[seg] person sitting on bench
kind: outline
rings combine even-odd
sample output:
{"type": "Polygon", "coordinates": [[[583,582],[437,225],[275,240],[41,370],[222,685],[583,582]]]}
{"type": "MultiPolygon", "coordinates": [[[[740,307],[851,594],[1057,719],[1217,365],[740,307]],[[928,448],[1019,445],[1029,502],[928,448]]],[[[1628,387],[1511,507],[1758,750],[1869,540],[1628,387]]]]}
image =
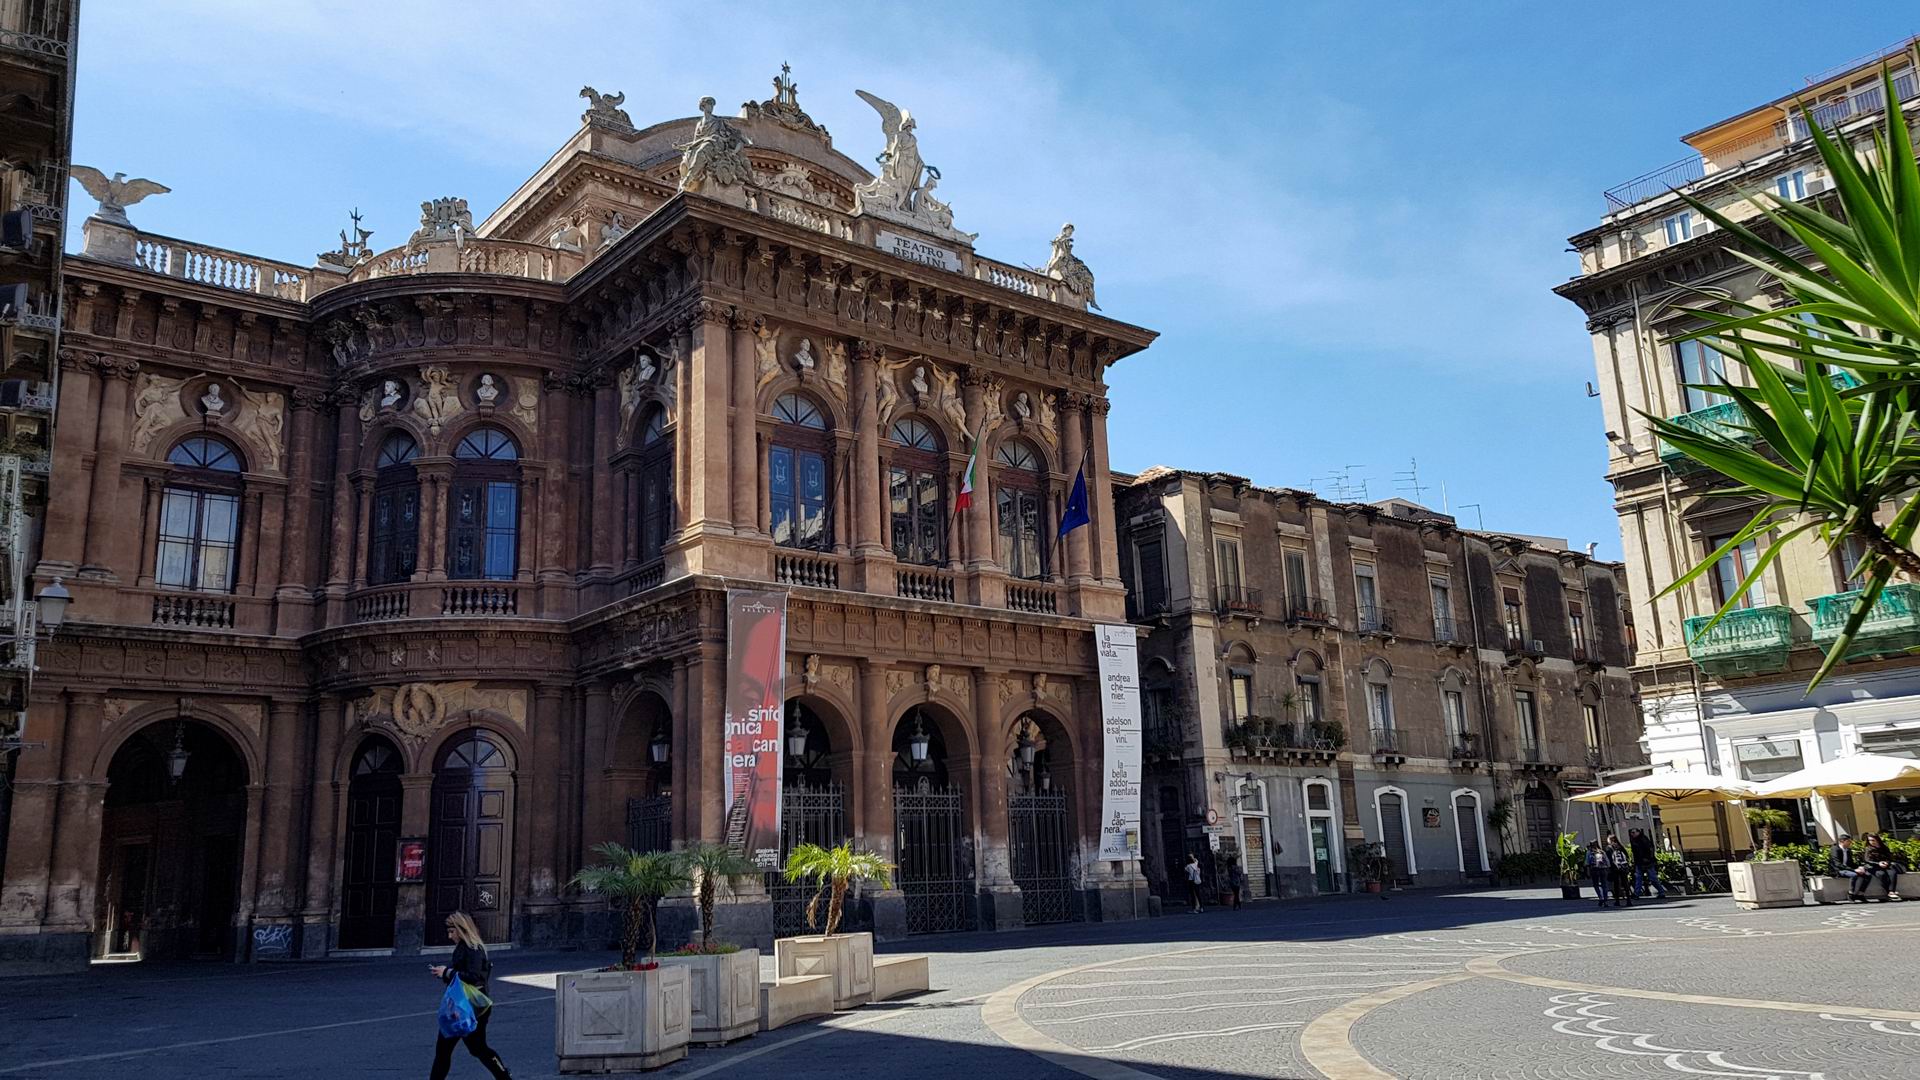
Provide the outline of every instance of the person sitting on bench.
{"type": "Polygon", "coordinates": [[[1857,902],[1865,902],[1866,892],[1873,880],[1879,880],[1886,889],[1886,899],[1900,899],[1895,889],[1898,875],[1891,852],[1876,833],[1867,833],[1863,839],[1863,850],[1860,855],[1851,889],[1851,898],[1857,902]]]}

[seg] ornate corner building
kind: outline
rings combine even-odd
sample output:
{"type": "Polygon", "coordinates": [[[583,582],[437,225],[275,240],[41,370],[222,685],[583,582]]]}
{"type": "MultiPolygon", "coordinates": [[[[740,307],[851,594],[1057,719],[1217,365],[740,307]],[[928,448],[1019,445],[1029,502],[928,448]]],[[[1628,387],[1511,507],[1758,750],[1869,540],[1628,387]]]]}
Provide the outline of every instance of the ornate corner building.
{"type": "MultiPolygon", "coordinates": [[[[1093,280],[1064,228],[1045,271],[989,260],[953,224],[908,112],[869,94],[888,141],[877,176],[835,149],[783,72],[769,101],[644,127],[591,87],[580,129],[506,203],[477,225],[463,199],[430,200],[406,243],[378,248],[358,219],[308,268],[137,231],[124,208],[158,188],[117,177],[63,271],[64,361],[52,500],[35,579],[65,578],[74,596],[65,628],[41,649],[29,724],[44,746],[21,753],[0,911],[0,958],[55,965],[106,955],[260,957],[415,949],[440,942],[446,911],[469,910],[492,941],[587,942],[598,910],[563,884],[606,839],[654,849],[723,835],[720,746],[728,587],[789,590],[787,842],[851,839],[899,864],[897,887],[874,895],[859,916],[884,934],[1113,916],[1132,910],[1127,881],[1091,858],[1100,798],[1101,723],[1091,624],[1125,620],[1111,500],[1056,546],[1054,529],[1077,469],[1107,492],[1106,370],[1155,336],[1092,312],[1093,280]]],[[[727,914],[750,939],[799,929],[801,899],[774,885],[727,914]]]]}
{"type": "MultiPolygon", "coordinates": [[[[1679,199],[1684,192],[1783,245],[1788,239],[1759,218],[1752,192],[1828,208],[1836,197],[1812,140],[1809,121],[1866,151],[1891,107],[1913,124],[1920,109],[1920,38],[1807,78],[1803,87],[1684,136],[1688,156],[1607,190],[1601,223],[1569,239],[1579,258],[1578,274],[1554,291],[1582,308],[1592,340],[1616,509],[1633,590],[1640,646],[1633,675],[1641,697],[1649,756],[1656,766],[1704,768],[1758,782],[1857,751],[1920,756],[1920,662],[1908,652],[1920,641],[1920,583],[1896,580],[1882,592],[1844,662],[1810,695],[1806,685],[1858,599],[1857,548],[1830,551],[1812,533],[1793,542],[1743,594],[1739,587],[1767,544],[1749,541],[1687,587],[1662,596],[1667,586],[1730,539],[1752,517],[1753,502],[1721,493],[1727,481],[1659,440],[1644,416],[1663,416],[1690,428],[1745,437],[1740,404],[1708,387],[1747,376],[1700,342],[1671,339],[1704,323],[1687,310],[1724,297],[1778,308],[1788,301],[1775,283],[1731,253],[1730,238],[1679,199]],[[1710,628],[1713,614],[1731,597],[1736,609],[1710,628]],[[1883,66],[1892,79],[1892,103],[1882,80],[1883,66]]],[[[1827,843],[1837,831],[1891,830],[1904,836],[1920,828],[1920,790],[1782,802],[1793,823],[1775,839],[1827,843]]],[[[1661,812],[1670,843],[1704,857],[1722,857],[1755,846],[1742,816],[1708,807],[1671,807],[1661,812]]]]}
{"type": "Polygon", "coordinates": [[[6,866],[10,824],[24,808],[14,801],[21,762],[48,753],[50,735],[34,726],[28,705],[35,695],[34,673],[46,627],[56,626],[65,607],[52,597],[63,594],[65,587],[48,581],[45,610],[34,598],[32,577],[48,503],[48,483],[58,374],[70,361],[63,360],[60,311],[63,271],[63,242],[70,159],[73,76],[78,20],[75,2],[0,5],[0,866],[6,866]]]}
{"type": "Polygon", "coordinates": [[[1189,853],[1218,881],[1225,857],[1239,860],[1252,898],[1346,892],[1362,881],[1352,853],[1359,845],[1380,845],[1393,883],[1448,886],[1489,879],[1503,853],[1550,850],[1562,830],[1591,839],[1614,822],[1608,810],[1564,801],[1641,762],[1639,718],[1628,673],[1633,658],[1622,567],[1567,548],[1565,541],[1462,529],[1453,517],[1401,499],[1370,503],[1328,500],[1306,491],[1259,487],[1238,476],[1157,468],[1117,479],[1115,496],[1131,618],[1148,629],[1140,659],[1146,767],[1142,812],[1145,873],[1170,902],[1186,893],[1181,868],[1189,853]]]}

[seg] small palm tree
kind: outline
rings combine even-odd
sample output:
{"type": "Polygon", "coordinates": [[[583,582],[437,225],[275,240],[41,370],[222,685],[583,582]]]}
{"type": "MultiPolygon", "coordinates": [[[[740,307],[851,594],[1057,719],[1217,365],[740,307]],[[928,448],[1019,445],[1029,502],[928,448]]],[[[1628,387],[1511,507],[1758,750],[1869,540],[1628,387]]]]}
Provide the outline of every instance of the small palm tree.
{"type": "Polygon", "coordinates": [[[692,880],[679,857],[670,853],[641,853],[614,842],[607,842],[596,846],[593,851],[605,860],[603,864],[582,869],[571,879],[570,884],[589,894],[599,895],[623,904],[622,969],[633,969],[642,927],[647,930],[649,963],[654,963],[657,950],[657,909],[662,898],[677,890],[688,887],[692,880]]]}
{"type": "Polygon", "coordinates": [[[1759,861],[1767,861],[1771,853],[1772,832],[1776,828],[1787,828],[1792,822],[1787,812],[1775,808],[1751,807],[1745,810],[1745,817],[1748,823],[1759,831],[1761,842],[1761,853],[1759,861]]]}
{"type": "Polygon", "coordinates": [[[784,871],[784,878],[790,883],[812,880],[818,882],[818,889],[807,905],[806,914],[809,927],[819,927],[818,906],[824,895],[828,898],[824,933],[831,937],[837,930],[841,919],[845,894],[851,881],[875,881],[883,888],[890,887],[892,865],[873,852],[854,851],[850,841],[829,849],[810,843],[800,844],[790,852],[784,871]]]}
{"type": "Polygon", "coordinates": [[[701,946],[703,950],[710,947],[718,894],[722,891],[731,892],[737,883],[752,876],[758,868],[727,845],[701,843],[680,853],[681,866],[693,879],[701,930],[701,946]]]}

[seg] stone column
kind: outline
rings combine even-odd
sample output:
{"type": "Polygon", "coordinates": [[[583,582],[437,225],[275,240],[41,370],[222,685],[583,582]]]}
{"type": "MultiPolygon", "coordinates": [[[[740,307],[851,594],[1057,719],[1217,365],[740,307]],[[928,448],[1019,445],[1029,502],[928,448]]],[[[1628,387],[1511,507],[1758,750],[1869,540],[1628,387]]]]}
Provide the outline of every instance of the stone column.
{"type": "Polygon", "coordinates": [[[729,464],[732,521],[736,534],[758,538],[762,535],[761,519],[758,515],[758,493],[760,486],[760,457],[756,452],[757,411],[754,349],[751,329],[740,313],[735,312],[732,322],[731,363],[731,447],[729,464]]]}
{"type": "Polygon", "coordinates": [[[550,373],[542,377],[539,410],[541,455],[547,466],[547,474],[540,493],[541,530],[538,557],[538,576],[543,582],[560,585],[566,578],[563,542],[566,535],[564,497],[571,484],[569,475],[568,432],[572,398],[565,377],[550,373]]]}
{"type": "Polygon", "coordinates": [[[692,839],[713,843],[724,839],[725,790],[723,768],[723,733],[720,719],[724,716],[725,684],[725,648],[723,643],[705,642],[700,645],[697,660],[690,663],[689,674],[698,696],[690,717],[689,727],[694,745],[688,773],[697,797],[699,831],[692,839]]]}
{"type": "Polygon", "coordinates": [[[291,398],[292,411],[289,490],[286,499],[285,528],[280,553],[276,594],[284,602],[305,602],[310,587],[308,530],[311,519],[311,493],[315,464],[314,437],[318,412],[325,400],[325,395],[316,391],[300,389],[293,392],[291,398]]]}
{"type": "Polygon", "coordinates": [[[1025,925],[1019,888],[1011,879],[1008,808],[1010,778],[1006,767],[1011,759],[1009,735],[999,716],[998,677],[979,667],[972,672],[973,724],[979,745],[976,771],[980,778],[977,817],[981,838],[978,867],[982,926],[989,929],[1016,929],[1025,925]]]}
{"type": "Polygon", "coordinates": [[[340,746],[350,704],[335,694],[322,695],[315,706],[316,726],[312,764],[308,771],[311,782],[307,812],[308,825],[305,849],[305,886],[302,907],[302,957],[312,958],[326,955],[331,948],[333,904],[332,885],[336,857],[335,842],[338,825],[338,777],[340,746]]]}
{"type": "MultiPolygon", "coordinates": [[[[1085,421],[1087,398],[1080,393],[1068,393],[1063,403],[1062,418],[1063,470],[1071,471],[1088,464],[1089,506],[1097,500],[1102,489],[1095,487],[1091,463],[1086,461],[1085,421]]],[[[1092,530],[1090,526],[1076,529],[1068,535],[1065,546],[1067,577],[1070,584],[1077,585],[1084,584],[1089,576],[1089,534],[1092,530]]]]}
{"type": "Polygon", "coordinates": [[[102,359],[97,368],[103,381],[95,448],[94,480],[90,495],[82,574],[117,580],[120,573],[128,570],[132,560],[117,564],[115,558],[140,541],[140,533],[123,527],[122,466],[128,428],[127,397],[129,383],[139,371],[139,362],[102,359]]]}
{"type": "MultiPolygon", "coordinates": [[[[999,570],[993,547],[993,523],[994,511],[988,463],[983,460],[977,463],[976,481],[971,507],[965,512],[968,543],[968,570],[999,570]]],[[[983,443],[989,433],[983,430],[986,394],[996,389],[998,383],[989,376],[968,371],[963,379],[963,395],[968,425],[983,443]]]]}
{"type": "Polygon", "coordinates": [[[262,591],[262,566],[278,566],[280,532],[285,520],[284,508],[272,516],[262,512],[266,502],[263,492],[256,488],[244,492],[242,526],[252,525],[254,543],[244,544],[233,591],[236,595],[259,596],[262,591]]]}
{"type": "MultiPolygon", "coordinates": [[[[351,519],[356,523],[350,536],[351,547],[353,552],[350,565],[351,589],[355,591],[365,588],[369,575],[368,564],[370,546],[360,539],[364,534],[363,524],[370,523],[373,480],[370,474],[356,474],[352,479],[355,513],[351,519]]],[[[428,487],[423,478],[421,488],[424,502],[428,487]]],[[[424,519],[421,526],[422,539],[427,535],[427,526],[424,519]]]]}
{"type": "Polygon", "coordinates": [[[615,539],[617,526],[611,458],[614,451],[618,411],[617,390],[610,372],[602,372],[595,383],[593,401],[593,456],[591,464],[590,575],[602,578],[612,575],[615,562],[615,539]]]}
{"type": "Polygon", "coordinates": [[[57,404],[57,431],[52,462],[53,475],[60,477],[64,496],[48,501],[38,577],[73,576],[83,555],[86,508],[90,505],[91,472],[82,464],[83,450],[96,442],[99,412],[94,403],[98,381],[94,375],[95,363],[71,350],[62,350],[59,359],[61,381],[57,404]]]}
{"type": "MultiPolygon", "coordinates": [[[[356,500],[351,475],[355,470],[358,433],[358,416],[349,394],[335,394],[336,439],[332,480],[333,498],[330,523],[327,592],[334,597],[343,597],[348,590],[352,574],[352,550],[354,545],[356,500]]],[[[330,613],[330,621],[337,621],[338,613],[330,613]]]]}
{"type": "Polygon", "coordinates": [[[865,341],[855,341],[851,349],[852,393],[855,406],[854,521],[855,525],[854,542],[857,555],[882,554],[886,548],[881,521],[881,484],[879,466],[879,423],[876,386],[881,375],[880,364],[884,354],[880,347],[865,341]]]}
{"type": "Polygon", "coordinates": [[[676,657],[673,662],[669,765],[672,802],[670,808],[670,828],[676,844],[690,838],[698,820],[697,813],[691,810],[695,803],[693,797],[693,774],[689,767],[693,757],[694,725],[691,713],[695,699],[688,657],[676,657]]]}
{"type": "MultiPolygon", "coordinates": [[[[149,477],[144,480],[143,510],[144,514],[139,523],[144,536],[148,529],[155,528],[161,514],[165,483],[157,477],[149,477]]],[[[139,587],[145,588],[154,586],[156,574],[157,544],[147,544],[141,554],[136,582],[139,587]]]]}
{"type": "MultiPolygon", "coordinates": [[[[66,933],[60,945],[54,947],[65,958],[77,964],[87,959],[90,924],[47,927],[48,897],[58,822],[57,801],[74,781],[63,782],[64,771],[58,754],[23,752],[16,757],[13,785],[12,821],[45,823],[39,828],[13,828],[5,854],[5,865],[0,868],[0,926],[17,932],[66,933]]],[[[69,724],[69,707],[60,694],[47,689],[44,682],[35,689],[30,702],[29,731],[65,732],[69,724]]]]}
{"type": "Polygon", "coordinates": [[[732,534],[733,495],[730,490],[731,474],[729,462],[733,437],[729,428],[732,321],[732,309],[716,302],[701,301],[692,325],[689,358],[692,395],[680,404],[691,426],[690,434],[700,466],[693,470],[688,529],[707,534],[732,534]]]}
{"type": "MultiPolygon", "coordinates": [[[[854,825],[857,846],[873,851],[890,863],[897,857],[895,838],[896,823],[892,795],[892,725],[887,714],[886,666],[863,657],[857,662],[861,708],[862,749],[856,760],[854,825]]],[[[874,931],[881,936],[903,936],[906,924],[904,893],[897,887],[890,889],[869,889],[867,894],[872,904],[874,931]]]]}
{"type": "Polygon", "coordinates": [[[1089,504],[1091,537],[1089,542],[1098,549],[1098,575],[1103,584],[1120,588],[1117,536],[1108,459],[1107,416],[1111,409],[1111,402],[1103,396],[1092,400],[1090,407],[1092,435],[1088,467],[1089,504]]]}
{"type": "MultiPolygon", "coordinates": [[[[395,952],[402,955],[417,953],[424,944],[426,932],[426,890],[429,884],[424,881],[399,884],[395,925],[395,952]]],[[[433,776],[431,771],[402,775],[402,819],[401,836],[406,837],[428,836],[428,859],[430,864],[435,857],[432,846],[438,840],[430,835],[433,776]]]]}
{"type": "Polygon", "coordinates": [[[444,460],[417,467],[421,498],[419,533],[419,545],[423,553],[417,558],[415,580],[438,582],[448,580],[448,526],[450,519],[450,495],[452,463],[444,460]]]}
{"type": "Polygon", "coordinates": [[[582,781],[585,793],[584,844],[587,848],[611,840],[624,842],[624,830],[613,829],[611,803],[614,799],[606,776],[607,766],[606,753],[613,720],[610,686],[597,680],[585,688],[584,724],[582,729],[584,769],[582,781]]]}
{"type": "MultiPolygon", "coordinates": [[[[100,692],[69,692],[64,726],[60,729],[59,756],[61,764],[52,820],[40,824],[53,839],[46,910],[48,928],[82,932],[92,929],[98,854],[106,776],[92,775],[104,716],[105,698],[100,692]]],[[[32,819],[19,816],[17,802],[14,837],[31,829],[32,819]]]]}
{"type": "Polygon", "coordinates": [[[266,739],[266,778],[257,912],[262,918],[288,919],[295,914],[300,878],[297,855],[301,838],[297,836],[299,767],[303,746],[300,702],[276,698],[269,703],[266,739]]]}

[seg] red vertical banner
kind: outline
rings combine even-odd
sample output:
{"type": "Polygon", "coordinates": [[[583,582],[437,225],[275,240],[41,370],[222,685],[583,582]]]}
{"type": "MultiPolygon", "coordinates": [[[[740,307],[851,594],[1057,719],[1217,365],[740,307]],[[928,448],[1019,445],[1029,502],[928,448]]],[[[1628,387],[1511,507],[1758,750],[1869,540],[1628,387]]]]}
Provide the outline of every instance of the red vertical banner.
{"type": "Polygon", "coordinates": [[[787,595],[783,592],[728,590],[728,640],[723,779],[726,802],[724,842],[764,869],[778,869],[781,851],[781,786],[783,767],[784,674],[787,595]]]}

